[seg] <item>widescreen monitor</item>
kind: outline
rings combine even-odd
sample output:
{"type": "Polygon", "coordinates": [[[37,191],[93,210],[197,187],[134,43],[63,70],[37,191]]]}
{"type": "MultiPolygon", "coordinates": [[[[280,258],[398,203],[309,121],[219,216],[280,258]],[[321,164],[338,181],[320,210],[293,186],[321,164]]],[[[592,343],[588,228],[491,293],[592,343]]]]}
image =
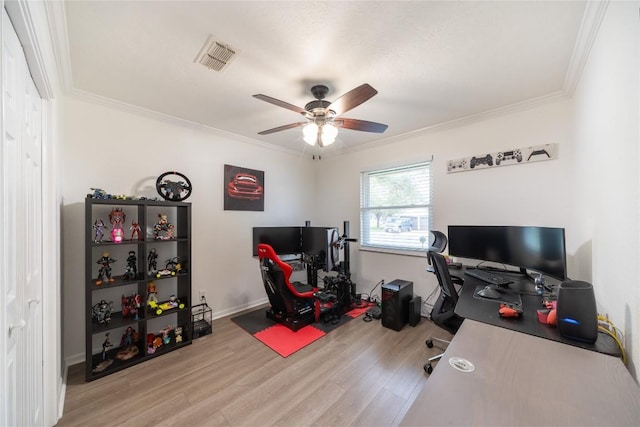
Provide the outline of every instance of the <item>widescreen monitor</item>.
{"type": "Polygon", "coordinates": [[[561,228],[526,226],[469,226],[456,225],[448,227],[449,255],[456,257],[495,262],[541,273],[563,281],[567,277],[566,264],[565,230],[561,228]]]}
{"type": "Polygon", "coordinates": [[[253,227],[252,252],[253,256],[258,256],[257,247],[258,243],[265,243],[270,245],[278,255],[295,254],[300,254],[302,251],[302,236],[301,231],[302,227],[299,226],[295,227],[253,227]]]}

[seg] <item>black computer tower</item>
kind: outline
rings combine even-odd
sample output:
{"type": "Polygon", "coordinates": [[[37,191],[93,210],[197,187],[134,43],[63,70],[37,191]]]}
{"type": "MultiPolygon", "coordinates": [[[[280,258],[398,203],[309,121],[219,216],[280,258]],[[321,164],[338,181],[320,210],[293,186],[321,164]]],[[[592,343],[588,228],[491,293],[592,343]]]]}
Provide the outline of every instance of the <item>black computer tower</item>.
{"type": "Polygon", "coordinates": [[[413,282],[397,279],[382,286],[382,326],[398,331],[402,329],[408,322],[409,318],[409,311],[410,301],[413,297],[413,282]]]}

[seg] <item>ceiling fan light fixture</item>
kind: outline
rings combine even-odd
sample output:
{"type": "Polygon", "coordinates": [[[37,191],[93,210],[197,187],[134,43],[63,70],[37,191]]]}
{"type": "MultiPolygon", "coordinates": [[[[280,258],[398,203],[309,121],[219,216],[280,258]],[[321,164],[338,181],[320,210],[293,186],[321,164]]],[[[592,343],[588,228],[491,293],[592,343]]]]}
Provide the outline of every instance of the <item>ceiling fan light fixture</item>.
{"type": "Polygon", "coordinates": [[[314,123],[309,123],[303,127],[303,140],[308,144],[314,146],[316,143],[318,135],[318,126],[314,123]]]}
{"type": "Polygon", "coordinates": [[[322,126],[322,132],[321,139],[322,137],[323,146],[327,146],[334,143],[338,133],[338,129],[333,125],[328,123],[322,126]]]}
{"type": "Polygon", "coordinates": [[[384,124],[349,118],[342,118],[341,115],[368,100],[379,92],[366,83],[348,92],[332,103],[323,99],[329,89],[323,85],[312,86],[311,92],[316,99],[306,104],[304,108],[261,94],[252,95],[256,98],[302,115],[309,122],[298,122],[258,132],[259,135],[267,135],[273,133],[303,126],[303,141],[312,146],[317,144],[320,148],[325,147],[334,143],[338,133],[337,126],[346,129],[368,132],[382,133],[389,127],[384,124]]]}

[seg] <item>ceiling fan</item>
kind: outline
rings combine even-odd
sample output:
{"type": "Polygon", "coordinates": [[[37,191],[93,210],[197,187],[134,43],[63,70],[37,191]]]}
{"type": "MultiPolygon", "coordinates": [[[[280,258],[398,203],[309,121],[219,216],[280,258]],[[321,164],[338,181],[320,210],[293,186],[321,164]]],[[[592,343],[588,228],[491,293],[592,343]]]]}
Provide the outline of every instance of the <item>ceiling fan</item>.
{"type": "Polygon", "coordinates": [[[332,103],[324,99],[328,91],[328,87],[324,85],[316,85],[311,88],[311,93],[316,99],[308,103],[302,108],[262,94],[253,95],[253,97],[300,114],[305,117],[307,121],[293,123],[262,131],[257,134],[264,135],[304,126],[305,141],[314,146],[316,141],[321,148],[333,142],[337,133],[338,128],[377,133],[383,133],[389,125],[368,121],[339,117],[344,113],[367,101],[378,93],[376,89],[365,83],[348,92],[332,103]]]}

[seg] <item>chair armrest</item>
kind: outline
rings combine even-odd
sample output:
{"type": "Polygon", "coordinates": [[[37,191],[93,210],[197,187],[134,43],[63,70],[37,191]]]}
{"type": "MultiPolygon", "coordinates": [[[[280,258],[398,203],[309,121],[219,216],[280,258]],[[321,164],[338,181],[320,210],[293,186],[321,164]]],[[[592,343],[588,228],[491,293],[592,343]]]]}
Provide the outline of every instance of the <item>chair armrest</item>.
{"type": "Polygon", "coordinates": [[[453,276],[450,276],[453,283],[459,285],[463,285],[464,281],[464,279],[460,277],[451,275],[453,276]]]}

